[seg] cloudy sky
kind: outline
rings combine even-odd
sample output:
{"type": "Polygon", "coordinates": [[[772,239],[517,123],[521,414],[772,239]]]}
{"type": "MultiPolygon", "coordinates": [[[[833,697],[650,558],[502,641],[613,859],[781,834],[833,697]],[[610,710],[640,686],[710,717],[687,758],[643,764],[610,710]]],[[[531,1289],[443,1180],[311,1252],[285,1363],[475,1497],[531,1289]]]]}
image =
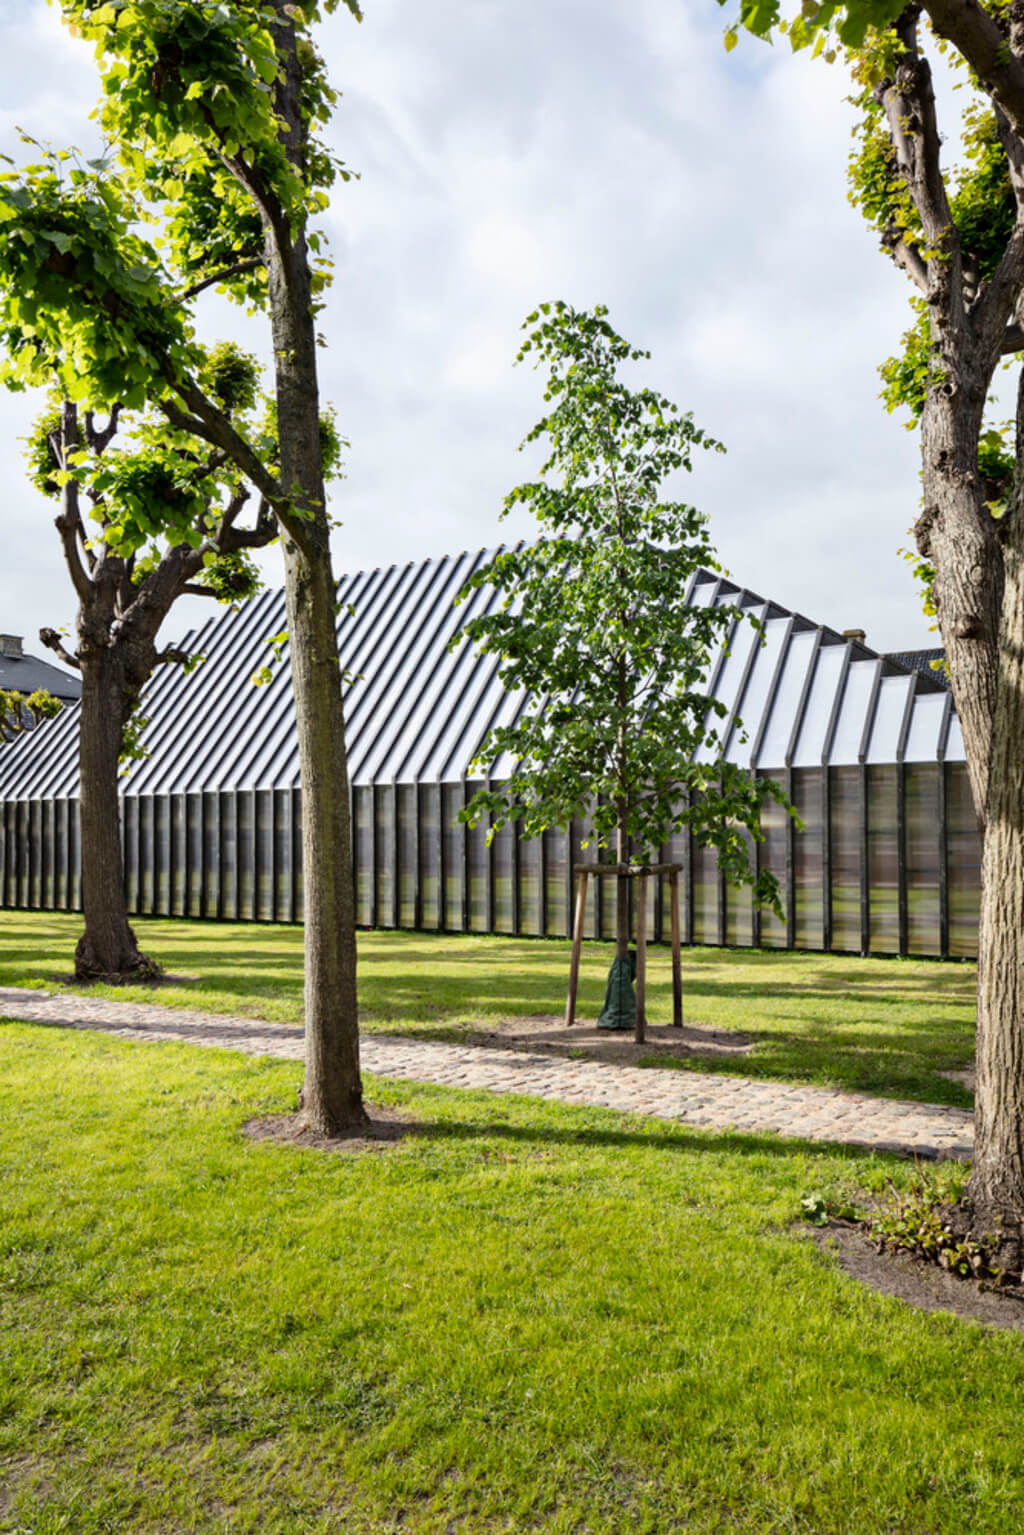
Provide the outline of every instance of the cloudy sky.
{"type": "MultiPolygon", "coordinates": [[[[344,12],[328,20],[320,37],[334,83],[344,92],[331,130],[336,149],[361,178],[337,189],[328,222],[337,272],[325,317],[322,385],[350,442],[346,479],[334,491],[338,572],[484,546],[530,533],[529,521],[498,523],[503,495],[525,472],[515,447],[541,410],[539,377],[512,364],[524,315],[544,298],[608,305],[617,329],[653,354],[645,375],[728,447],[728,456],[706,455],[685,484],[686,497],[708,511],[721,559],[737,582],[837,628],[860,627],[880,650],[935,644],[900,555],[919,497],[916,439],[879,404],[876,365],[894,349],[906,321],[907,287],[846,201],[845,170],[853,118],[839,71],[745,39],[730,55],[722,47],[723,12],[709,0],[369,0],[361,27],[344,12]]],[[[96,88],[90,52],[62,34],[55,10],[40,0],[0,0],[0,148],[17,156],[16,124],[56,144],[90,145],[96,88]]],[[[5,473],[0,508],[0,629],[34,638],[41,625],[73,626],[74,610],[47,504],[25,484],[20,442],[34,411],[26,395],[0,398],[5,473]]],[[[211,336],[231,331],[265,353],[265,342],[214,297],[205,301],[211,336]]],[[[168,620],[167,634],[178,636],[212,608],[193,599],[168,620]]],[[[264,561],[269,581],[281,580],[274,550],[264,561]]]]}

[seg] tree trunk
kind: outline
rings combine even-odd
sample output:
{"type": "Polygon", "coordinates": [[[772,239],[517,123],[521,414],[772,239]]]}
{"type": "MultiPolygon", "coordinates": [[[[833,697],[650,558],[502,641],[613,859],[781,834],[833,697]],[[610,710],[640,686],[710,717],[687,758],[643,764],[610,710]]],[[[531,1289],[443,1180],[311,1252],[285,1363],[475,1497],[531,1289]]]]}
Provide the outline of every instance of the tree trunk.
{"type": "Polygon", "coordinates": [[[127,917],[119,811],[118,777],[124,715],[125,685],[122,659],[109,645],[81,646],[82,692],[80,711],[80,788],[81,872],[85,930],[76,947],[75,974],[78,980],[145,978],[159,974],[159,966],[140,951],[127,917]]]}
{"type": "MultiPolygon", "coordinates": [[[[266,230],[269,305],[274,348],[281,479],[295,507],[282,517],[290,652],[302,789],[305,947],[305,1076],[302,1101],[303,1122],[320,1134],[333,1134],[366,1121],[360,1073],[357,1011],[355,921],[349,801],[339,658],[336,631],[337,590],[332,568],[321,459],[316,343],[308,254],[303,230],[268,224],[266,230]]],[[[286,149],[301,168],[304,149],[300,110],[300,73],[293,30],[282,3],[277,4],[282,20],[276,32],[284,73],[278,85],[278,107],[287,126],[286,149]]]]}
{"type": "Polygon", "coordinates": [[[1019,505],[1009,515],[1002,565],[1003,585],[994,720],[991,734],[982,866],[976,1061],[975,1159],[967,1196],[976,1230],[1004,1232],[1003,1260],[1019,1271],[1024,1260],[1024,918],[1024,536],[1019,505]]]}
{"type": "MultiPolygon", "coordinates": [[[[936,606],[964,740],[968,773],[983,840],[976,1051],[975,1157],[966,1201],[978,1235],[1004,1233],[1002,1260],[1020,1269],[1024,1226],[1024,752],[1024,584],[1020,456],[1015,496],[1000,528],[983,508],[976,467],[982,411],[977,389],[965,407],[966,388],[951,394],[934,390],[923,419],[925,510],[917,528],[919,547],[934,565],[936,606]]],[[[1024,454],[1024,411],[1018,403],[1018,454],[1024,454]]]]}

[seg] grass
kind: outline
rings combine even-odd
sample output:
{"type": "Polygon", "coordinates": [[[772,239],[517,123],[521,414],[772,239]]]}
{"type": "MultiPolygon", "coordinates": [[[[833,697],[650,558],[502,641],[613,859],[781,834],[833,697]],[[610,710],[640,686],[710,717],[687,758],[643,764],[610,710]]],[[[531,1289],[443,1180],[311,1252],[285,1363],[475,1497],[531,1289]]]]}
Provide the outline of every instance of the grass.
{"type": "Polygon", "coordinates": [[[374,1097],[408,1112],[421,1127],[387,1152],[326,1154],[244,1139],[243,1121],[293,1104],[296,1065],[173,1044],[134,1045],[100,1035],[11,1023],[0,1026],[0,1530],[12,1535],[520,1535],[670,1535],[954,1535],[1004,1535],[1024,1494],[1024,1421],[1014,1409],[1024,1378],[1024,1338],[909,1309],[848,1280],[795,1223],[803,1193],[911,1177],[913,1169],[878,1157],[736,1134],[715,1136],[599,1111],[425,1088],[371,1084],[374,1097]]]}
{"type": "MultiPolygon", "coordinates": [[[[887,1096],[971,1106],[971,1094],[941,1074],[972,1064],[976,971],[974,964],[772,951],[695,948],[684,951],[684,995],[686,1024],[741,1031],[753,1041],[749,1054],[714,1060],[713,1069],[748,1076],[839,1087],[887,1096]]],[[[519,1014],[560,1013],[564,1006],[569,947],[566,941],[382,931],[360,933],[360,987],[363,1028],[433,1038],[460,1038],[469,1030],[519,1014]]],[[[302,1009],[301,928],[289,926],[140,919],[135,923],[142,943],[179,981],[157,988],[94,988],[91,993],[258,1016],[273,1021],[299,1021],[302,1009]]],[[[69,974],[80,918],[50,913],[5,912],[0,930],[0,985],[53,986],[56,974],[69,974]]],[[[580,1016],[594,1018],[600,1006],[612,949],[605,944],[586,944],[580,990],[580,1016]]],[[[649,1012],[653,1022],[671,1022],[671,983],[668,951],[661,947],[649,950],[649,1012]]],[[[693,1060],[682,1069],[707,1069],[707,1062],[693,1060]]]]}

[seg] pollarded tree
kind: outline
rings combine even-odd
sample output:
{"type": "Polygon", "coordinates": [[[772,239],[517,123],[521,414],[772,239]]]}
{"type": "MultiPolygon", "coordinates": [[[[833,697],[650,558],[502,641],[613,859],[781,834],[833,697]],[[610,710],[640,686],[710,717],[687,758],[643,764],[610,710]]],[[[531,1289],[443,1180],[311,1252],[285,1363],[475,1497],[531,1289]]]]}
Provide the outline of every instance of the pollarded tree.
{"type": "MultiPolygon", "coordinates": [[[[57,187],[42,185],[38,165],[0,187],[0,271],[4,287],[20,294],[17,311],[7,305],[0,322],[13,376],[25,383],[48,383],[56,365],[70,400],[97,413],[154,402],[173,426],[223,453],[273,509],[282,538],[303,801],[306,991],[305,1121],[326,1134],[365,1120],[359,1072],[349,808],[330,534],[320,447],[316,315],[328,271],[309,221],[322,209],[339,168],[319,135],[334,100],[311,36],[319,7],[311,0],[62,0],[64,20],[96,46],[104,98],[99,117],[117,167],[100,163],[88,188],[79,168],[57,187]],[[273,352],[279,459],[273,466],[203,386],[194,320],[197,296],[210,286],[267,315],[273,352]],[[159,223],[160,246],[142,236],[147,219],[159,223]]],[[[358,19],[357,0],[343,0],[358,19]]]]}
{"type": "MultiPolygon", "coordinates": [[[[785,803],[780,787],[721,759],[715,726],[728,710],[703,690],[711,657],[741,613],[735,606],[689,606],[685,600],[690,578],[699,567],[718,569],[705,515],[689,505],[658,499],[665,478],[691,465],[694,448],[722,450],[667,398],[651,388],[634,389],[618,375],[621,367],[651,355],[631,347],[609,324],[603,306],[586,313],[559,301],[529,315],[517,361],[529,358],[548,369],[544,398],[551,406],[522,444],[544,441],[549,453],[538,480],[517,486],[506,499],[505,512],[522,505],[533,513],[544,537],[524,548],[502,552],[472,577],[462,595],[487,585],[503,594],[498,610],[470,619],[465,633],[484,650],[501,657],[500,675],[509,688],[528,690],[532,700],[513,724],[494,729],[482,746],[475,765],[485,770],[505,752],[519,763],[507,783],[478,791],[464,811],[472,824],[489,814],[493,830],[517,821],[527,837],[588,815],[598,848],[614,847],[616,861],[625,865],[634,852],[646,862],[673,832],[689,826],[700,844],[717,847],[720,868],[733,884],[752,883],[756,900],[778,905],[778,886],[771,873],[750,868],[747,836],[760,837],[759,818],[766,797],[785,803]]],[[[625,959],[630,941],[626,875],[618,879],[617,959],[625,959]]]]}
{"type": "Polygon", "coordinates": [[[967,1202],[976,1226],[1005,1229],[1008,1259],[1018,1268],[1024,1255],[1024,553],[1024,374],[1019,373],[1015,441],[1006,445],[984,416],[997,367],[1024,352],[1024,8],[1013,0],[925,0],[909,6],[889,0],[809,1],[787,18],[779,0],[742,0],[740,21],[759,36],[784,29],[794,45],[831,57],[843,49],[853,70],[863,114],[860,146],[852,160],[853,197],[880,233],[883,247],[916,287],[915,320],[901,356],[884,367],[887,403],[909,403],[920,423],[924,506],[914,531],[945,650],[983,842],[979,959],[975,1157],[967,1202]],[[943,148],[928,52],[938,47],[961,72],[960,158],[943,148]]]}
{"type": "MultiPolygon", "coordinates": [[[[88,410],[80,420],[77,405],[66,399],[42,417],[30,442],[30,467],[37,489],[61,503],[56,525],[78,604],[75,641],[69,647],[54,629],[41,629],[39,637],[82,677],[79,731],[81,872],[84,931],[76,947],[75,974],[80,980],[142,978],[159,972],[155,961],[141,952],[128,918],[124,884],[118,789],[119,761],[139,752],[136,712],[142,690],[157,666],[197,661],[174,647],[158,648],[158,632],[176,600],[187,592],[228,601],[252,595],[259,577],[246,552],[276,539],[277,525],[264,499],[249,526],[241,520],[251,493],[225,455],[152,415],[124,412],[116,405],[101,430],[88,410]]],[[[256,363],[232,346],[214,348],[201,371],[204,384],[224,412],[241,423],[255,403],[256,363]]]]}

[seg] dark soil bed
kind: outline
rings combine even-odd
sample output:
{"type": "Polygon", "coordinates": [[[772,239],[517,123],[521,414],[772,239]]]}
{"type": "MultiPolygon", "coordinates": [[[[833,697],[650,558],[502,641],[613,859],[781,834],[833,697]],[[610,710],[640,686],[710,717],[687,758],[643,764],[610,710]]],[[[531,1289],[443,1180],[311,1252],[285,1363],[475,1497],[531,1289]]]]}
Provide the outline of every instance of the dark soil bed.
{"type": "Polygon", "coordinates": [[[242,1128],[244,1133],[250,1140],[269,1141],[284,1145],[325,1151],[362,1152],[382,1152],[393,1146],[406,1135],[421,1132],[424,1126],[391,1108],[368,1104],[369,1123],[335,1136],[325,1136],[301,1126],[297,1114],[267,1116],[246,1121],[242,1128]]]}
{"type": "Polygon", "coordinates": [[[860,1227],[844,1222],[833,1222],[812,1234],[823,1251],[833,1256],[846,1274],[882,1294],[893,1296],[926,1311],[945,1312],[990,1326],[1024,1333],[1024,1288],[1009,1285],[998,1289],[986,1288],[976,1281],[957,1277],[906,1252],[877,1251],[877,1245],[860,1227]]]}
{"type": "Polygon", "coordinates": [[[712,1064],[716,1059],[746,1055],[753,1048],[750,1037],[740,1032],[688,1025],[681,1028],[660,1024],[647,1024],[645,1043],[637,1045],[632,1031],[612,1031],[597,1029],[595,1021],[581,1020],[566,1029],[562,1015],[537,1014],[510,1018],[488,1027],[475,1029],[465,1036],[464,1042],[494,1048],[505,1048],[622,1064],[652,1064],[652,1058],[705,1060],[712,1064]]]}

